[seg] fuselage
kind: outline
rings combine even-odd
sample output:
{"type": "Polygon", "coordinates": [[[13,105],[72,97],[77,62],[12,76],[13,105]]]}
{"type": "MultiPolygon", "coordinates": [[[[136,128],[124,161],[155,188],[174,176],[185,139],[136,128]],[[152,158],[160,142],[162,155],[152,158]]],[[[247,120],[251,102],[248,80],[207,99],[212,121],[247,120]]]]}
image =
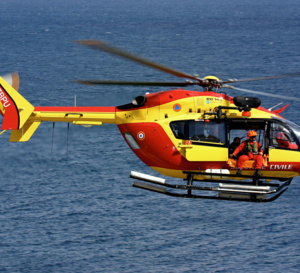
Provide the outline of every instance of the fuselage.
{"type": "MultiPolygon", "coordinates": [[[[276,143],[276,135],[279,129],[287,132],[292,141],[300,148],[299,137],[300,128],[284,119],[277,114],[261,107],[247,111],[240,111],[236,109],[224,109],[222,117],[218,118],[214,113],[217,107],[234,107],[233,98],[223,94],[212,92],[198,92],[179,89],[152,94],[148,94],[145,100],[139,105],[130,104],[116,108],[116,123],[121,133],[131,149],[143,162],[161,174],[181,178],[185,178],[183,171],[205,171],[211,169],[217,170],[225,169],[232,173],[236,173],[236,167],[229,166],[227,162],[231,151],[229,147],[235,136],[244,137],[249,129],[255,129],[259,134],[259,141],[262,142],[267,163],[263,168],[262,173],[267,176],[280,177],[292,177],[300,174],[300,156],[299,149],[290,149],[286,147],[280,147],[276,143]]],[[[247,171],[252,174],[254,170],[250,167],[247,171]]]]}

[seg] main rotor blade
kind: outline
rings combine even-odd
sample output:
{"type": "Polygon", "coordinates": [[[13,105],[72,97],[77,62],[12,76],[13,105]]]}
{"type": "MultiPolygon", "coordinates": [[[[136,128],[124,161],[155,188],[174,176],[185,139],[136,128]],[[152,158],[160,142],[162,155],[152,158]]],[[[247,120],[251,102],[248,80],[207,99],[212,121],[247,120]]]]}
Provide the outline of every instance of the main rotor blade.
{"type": "Polygon", "coordinates": [[[275,94],[271,94],[263,92],[251,90],[247,89],[237,88],[227,84],[222,86],[225,88],[232,89],[249,93],[257,94],[272,97],[274,97],[286,100],[300,101],[300,98],[295,97],[291,97],[283,96],[275,94]]]}
{"type": "Polygon", "coordinates": [[[137,56],[118,48],[111,45],[102,41],[96,40],[77,40],[76,43],[83,45],[88,46],[95,49],[104,51],[112,54],[121,57],[137,62],[143,65],[148,66],[166,73],[168,73],[178,77],[199,80],[197,77],[181,72],[154,62],[148,60],[144,58],[137,56]]]}
{"type": "Polygon", "coordinates": [[[74,81],[81,84],[92,85],[121,85],[140,86],[164,86],[183,87],[198,84],[190,81],[184,82],[150,82],[124,81],[120,81],[102,80],[104,81],[96,80],[76,80],[74,81]]]}
{"type": "Polygon", "coordinates": [[[242,80],[234,79],[230,79],[226,81],[222,82],[225,83],[232,83],[241,82],[252,81],[267,80],[276,79],[285,78],[296,77],[300,77],[300,72],[296,72],[294,73],[290,73],[278,75],[271,76],[259,77],[255,78],[241,79],[242,80]]]}

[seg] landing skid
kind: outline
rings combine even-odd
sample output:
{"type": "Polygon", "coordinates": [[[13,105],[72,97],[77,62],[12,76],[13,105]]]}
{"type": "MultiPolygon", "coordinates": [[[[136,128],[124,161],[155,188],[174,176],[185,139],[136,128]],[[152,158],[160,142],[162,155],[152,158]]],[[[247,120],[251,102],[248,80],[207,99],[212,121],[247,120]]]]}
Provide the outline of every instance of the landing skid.
{"type": "Polygon", "coordinates": [[[193,172],[185,172],[187,175],[186,184],[174,184],[166,183],[164,179],[132,171],[130,177],[140,181],[134,181],[133,186],[143,189],[175,197],[207,199],[226,200],[234,201],[255,202],[270,202],[275,200],[287,190],[288,186],[291,182],[293,178],[286,178],[283,182],[282,179],[272,177],[273,180],[279,180],[279,183],[268,183],[261,179],[271,179],[271,177],[240,176],[246,179],[250,177],[250,181],[223,180],[225,176],[229,178],[236,175],[212,174],[211,179],[199,180],[194,179],[194,175],[205,175],[207,178],[207,173],[193,172]],[[201,185],[205,183],[218,184],[214,186],[194,186],[194,182],[201,183],[201,185]],[[206,194],[194,194],[196,191],[202,191],[206,194]],[[212,179],[215,177],[222,177],[222,181],[220,183],[220,179],[212,179]],[[211,193],[217,193],[214,195],[211,193]]]}

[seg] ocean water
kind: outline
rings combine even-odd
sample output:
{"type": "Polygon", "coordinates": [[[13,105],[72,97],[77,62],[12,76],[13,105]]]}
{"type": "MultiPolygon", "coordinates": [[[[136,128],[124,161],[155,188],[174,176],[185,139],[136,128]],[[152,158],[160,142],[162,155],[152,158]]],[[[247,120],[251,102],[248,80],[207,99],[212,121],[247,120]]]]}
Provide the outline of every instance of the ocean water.
{"type": "MultiPolygon", "coordinates": [[[[299,207],[300,179],[295,178],[288,190],[275,202],[264,204],[254,204],[222,201],[177,199],[133,188],[129,176],[131,170],[157,175],[133,154],[114,125],[88,128],[71,126],[67,142],[67,125],[56,123],[52,142],[52,124],[43,123],[30,141],[25,143],[9,143],[9,133],[0,136],[1,153],[0,166],[0,272],[300,272],[300,211],[299,207]]],[[[155,61],[190,74],[215,75],[222,79],[266,76],[300,71],[300,6],[297,0],[278,1],[254,0],[179,1],[175,0],[88,0],[84,1],[32,0],[1,0],[1,74],[16,71],[20,72],[20,93],[34,105],[74,105],[75,95],[78,106],[121,105],[146,92],[162,91],[160,87],[88,87],[73,83],[73,79],[178,80],[174,77],[73,43],[76,39],[100,39],[155,61]]],[[[238,87],[295,97],[299,97],[298,78],[244,83],[238,87]]],[[[280,103],[291,105],[281,115],[294,122],[300,122],[299,102],[261,96],[263,106],[268,108],[280,103]]],[[[227,92],[233,96],[246,94],[233,91],[227,92]]]]}

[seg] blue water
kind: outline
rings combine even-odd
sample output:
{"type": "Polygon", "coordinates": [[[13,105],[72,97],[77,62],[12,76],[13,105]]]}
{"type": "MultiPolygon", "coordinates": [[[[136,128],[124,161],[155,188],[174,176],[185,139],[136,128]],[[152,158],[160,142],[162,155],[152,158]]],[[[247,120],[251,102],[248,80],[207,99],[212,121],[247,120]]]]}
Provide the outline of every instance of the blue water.
{"type": "MultiPolygon", "coordinates": [[[[25,143],[9,143],[9,133],[1,134],[0,185],[0,272],[300,272],[299,205],[300,179],[296,178],[286,193],[273,203],[255,204],[233,202],[177,199],[133,188],[129,179],[130,169],[156,175],[149,167],[140,162],[123,140],[115,125],[87,128],[70,126],[69,142],[67,143],[67,124],[55,124],[54,143],[52,148],[52,124],[43,123],[30,141],[25,143]]],[[[122,1],[112,0],[61,1],[37,0],[2,0],[0,21],[1,29],[1,75],[15,70],[20,73],[20,93],[34,105],[73,105],[76,94],[77,105],[118,105],[128,103],[137,95],[163,90],[158,87],[88,87],[75,84],[71,80],[90,78],[134,80],[178,80],[172,76],[72,43],[78,39],[101,39],[158,62],[190,74],[198,74],[202,77],[213,74],[222,79],[263,76],[300,71],[300,1],[232,0],[201,1],[141,0],[122,1]]],[[[299,78],[281,80],[244,83],[238,87],[298,97],[299,78]]],[[[300,123],[299,102],[282,101],[290,104],[282,116],[300,123]]],[[[282,102],[276,98],[261,96],[263,106],[267,108],[282,102]]],[[[231,95],[246,95],[230,90],[231,95]]]]}

